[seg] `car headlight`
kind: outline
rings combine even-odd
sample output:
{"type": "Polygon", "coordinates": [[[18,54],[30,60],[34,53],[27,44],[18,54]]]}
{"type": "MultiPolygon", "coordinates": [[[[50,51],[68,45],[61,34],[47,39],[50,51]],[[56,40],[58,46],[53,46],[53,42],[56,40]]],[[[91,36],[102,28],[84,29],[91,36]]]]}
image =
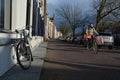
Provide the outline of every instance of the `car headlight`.
{"type": "Polygon", "coordinates": [[[111,39],[111,42],[115,42],[114,41],[113,37],[109,38],[111,39]]]}

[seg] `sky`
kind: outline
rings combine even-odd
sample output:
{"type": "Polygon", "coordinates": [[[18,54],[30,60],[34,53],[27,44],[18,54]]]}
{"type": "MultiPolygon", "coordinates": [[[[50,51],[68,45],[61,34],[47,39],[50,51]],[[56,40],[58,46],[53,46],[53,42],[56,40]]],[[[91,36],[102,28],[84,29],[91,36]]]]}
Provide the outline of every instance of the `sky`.
{"type": "MultiPolygon", "coordinates": [[[[54,16],[52,15],[56,13],[55,10],[62,4],[66,3],[77,4],[78,5],[79,3],[80,8],[83,12],[84,13],[89,13],[89,10],[93,9],[92,8],[92,1],[94,0],[47,0],[47,12],[50,17],[54,16]]],[[[55,23],[57,27],[59,26],[59,22],[56,18],[56,14],[55,17],[55,23]]]]}
{"type": "Polygon", "coordinates": [[[75,3],[79,4],[80,8],[84,11],[82,12],[86,12],[91,9],[92,1],[93,0],[47,0],[47,11],[50,16],[54,15],[52,14],[55,13],[55,9],[61,5],[62,4],[67,2],[68,4],[68,2],[74,4],[74,3],[77,4],[75,3]]]}

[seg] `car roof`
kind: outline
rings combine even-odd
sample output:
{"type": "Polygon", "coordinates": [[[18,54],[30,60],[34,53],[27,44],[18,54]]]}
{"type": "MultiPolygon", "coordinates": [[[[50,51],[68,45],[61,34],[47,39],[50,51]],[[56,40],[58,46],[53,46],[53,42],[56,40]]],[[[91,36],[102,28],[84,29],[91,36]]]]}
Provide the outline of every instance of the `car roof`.
{"type": "Polygon", "coordinates": [[[113,34],[110,32],[99,32],[99,35],[103,35],[110,36],[113,34]]]}

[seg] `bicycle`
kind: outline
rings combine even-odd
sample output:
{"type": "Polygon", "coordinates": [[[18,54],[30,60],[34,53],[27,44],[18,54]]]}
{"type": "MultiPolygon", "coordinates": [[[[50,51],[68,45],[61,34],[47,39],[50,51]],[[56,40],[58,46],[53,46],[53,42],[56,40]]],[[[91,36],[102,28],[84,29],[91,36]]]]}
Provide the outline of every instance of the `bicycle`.
{"type": "Polygon", "coordinates": [[[28,40],[29,36],[28,38],[29,34],[29,31],[26,29],[24,29],[18,30],[16,28],[15,32],[18,34],[20,34],[20,38],[16,39],[13,39],[12,44],[14,44],[16,48],[16,53],[17,61],[21,68],[25,70],[29,69],[31,65],[31,63],[33,60],[32,54],[30,46],[29,39],[28,40]]]}
{"type": "Polygon", "coordinates": [[[96,38],[96,36],[94,34],[93,36],[90,34],[86,34],[83,36],[87,39],[86,40],[87,45],[86,43],[87,50],[91,50],[91,48],[94,52],[95,53],[99,52],[98,51],[97,43],[96,38]]]}

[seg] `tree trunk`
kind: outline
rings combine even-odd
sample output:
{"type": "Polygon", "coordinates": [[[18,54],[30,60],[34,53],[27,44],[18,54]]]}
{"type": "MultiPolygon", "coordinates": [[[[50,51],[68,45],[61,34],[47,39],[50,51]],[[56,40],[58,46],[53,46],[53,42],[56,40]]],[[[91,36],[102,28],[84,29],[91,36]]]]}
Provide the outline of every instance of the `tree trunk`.
{"type": "Polygon", "coordinates": [[[98,30],[98,20],[96,20],[96,22],[95,29],[98,30]]]}
{"type": "Polygon", "coordinates": [[[100,14],[97,14],[96,23],[95,28],[98,32],[99,28],[98,25],[101,19],[101,18],[100,14]]]}
{"type": "Polygon", "coordinates": [[[75,29],[73,29],[73,38],[72,42],[76,41],[75,40],[75,29]]]}

